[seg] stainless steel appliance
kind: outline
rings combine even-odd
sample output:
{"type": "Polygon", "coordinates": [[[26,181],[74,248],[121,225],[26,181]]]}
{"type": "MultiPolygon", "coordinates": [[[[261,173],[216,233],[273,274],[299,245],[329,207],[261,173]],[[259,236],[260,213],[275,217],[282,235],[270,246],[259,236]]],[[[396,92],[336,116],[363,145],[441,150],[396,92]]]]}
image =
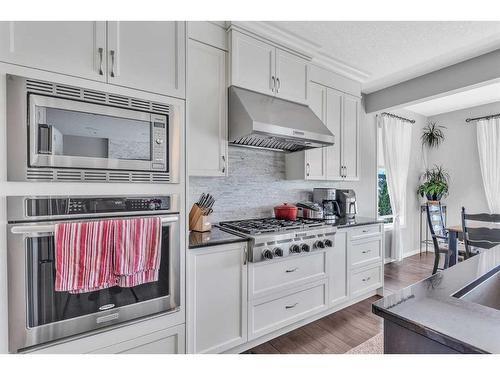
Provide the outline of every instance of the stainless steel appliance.
{"type": "Polygon", "coordinates": [[[330,248],[334,246],[334,236],[337,228],[322,221],[305,219],[289,220],[280,220],[272,218],[266,218],[264,219],[257,219],[219,222],[220,229],[242,236],[249,239],[249,248],[248,260],[251,262],[259,262],[279,258],[291,256],[297,256],[321,249],[330,248]]]}
{"type": "Polygon", "coordinates": [[[335,139],[332,133],[307,105],[297,103],[266,95],[231,85],[229,89],[229,141],[235,145],[264,148],[291,152],[320,147],[333,145],[335,139]]]}
{"type": "Polygon", "coordinates": [[[320,204],[312,202],[300,202],[296,204],[296,205],[298,209],[298,217],[309,219],[323,220],[324,216],[323,210],[320,204]]]}
{"type": "Polygon", "coordinates": [[[103,92],[16,76],[7,75],[7,137],[8,181],[58,181],[175,183],[179,181],[180,156],[180,106],[154,102],[103,92]]]}
{"type": "Polygon", "coordinates": [[[313,201],[321,206],[323,210],[324,219],[330,222],[335,222],[341,215],[340,209],[339,205],[337,201],[337,189],[331,188],[313,188],[313,201]]]}
{"type": "Polygon", "coordinates": [[[343,217],[352,218],[356,215],[358,211],[357,208],[356,195],[354,190],[350,189],[337,189],[337,200],[339,204],[341,216],[343,217]]]}
{"type": "Polygon", "coordinates": [[[36,345],[109,326],[154,314],[178,311],[180,302],[180,251],[179,200],[177,195],[163,196],[133,196],[127,197],[109,196],[27,197],[15,196],[7,197],[8,221],[8,298],[9,320],[9,351],[14,352],[36,345]],[[86,221],[107,218],[120,218],[155,215],[162,218],[161,261],[158,281],[129,288],[114,287],[89,293],[73,294],[55,291],[55,261],[54,228],[56,223],[76,221],[86,221]]]}

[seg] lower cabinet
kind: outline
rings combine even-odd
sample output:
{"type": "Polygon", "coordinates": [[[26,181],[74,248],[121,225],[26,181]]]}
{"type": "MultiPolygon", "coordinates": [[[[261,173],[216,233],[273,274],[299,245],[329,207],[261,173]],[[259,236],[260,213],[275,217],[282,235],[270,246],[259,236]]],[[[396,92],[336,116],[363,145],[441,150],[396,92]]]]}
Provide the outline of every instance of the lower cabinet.
{"type": "Polygon", "coordinates": [[[83,354],[87,353],[98,354],[185,354],[185,325],[183,324],[164,329],[157,329],[165,324],[164,318],[160,317],[128,325],[124,327],[115,329],[65,342],[30,351],[27,353],[42,354],[83,354]]]}
{"type": "Polygon", "coordinates": [[[328,263],[329,285],[329,306],[334,306],[346,302],[349,298],[349,286],[348,265],[349,267],[347,252],[347,233],[344,231],[338,231],[335,236],[335,240],[334,247],[329,250],[327,254],[328,263]]]}
{"type": "Polygon", "coordinates": [[[244,343],[247,341],[247,257],[246,242],[226,245],[206,247],[188,250],[187,304],[187,317],[188,353],[219,353],[244,343]]]}

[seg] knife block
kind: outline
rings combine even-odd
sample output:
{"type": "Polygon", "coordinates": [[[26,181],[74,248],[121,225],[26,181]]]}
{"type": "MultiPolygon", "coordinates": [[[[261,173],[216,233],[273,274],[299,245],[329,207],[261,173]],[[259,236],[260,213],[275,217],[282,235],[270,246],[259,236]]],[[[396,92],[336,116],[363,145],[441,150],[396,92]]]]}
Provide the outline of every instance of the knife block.
{"type": "Polygon", "coordinates": [[[210,220],[210,215],[205,216],[200,208],[195,204],[192,208],[189,214],[189,230],[199,232],[205,232],[210,231],[212,227],[210,220]]]}

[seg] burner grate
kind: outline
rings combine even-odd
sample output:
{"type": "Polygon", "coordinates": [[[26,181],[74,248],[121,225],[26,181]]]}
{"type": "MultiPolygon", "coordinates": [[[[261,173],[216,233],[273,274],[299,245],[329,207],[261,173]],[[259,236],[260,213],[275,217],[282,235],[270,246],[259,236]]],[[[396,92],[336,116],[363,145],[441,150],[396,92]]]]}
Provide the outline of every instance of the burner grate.
{"type": "Polygon", "coordinates": [[[220,222],[218,225],[247,234],[255,235],[256,234],[269,233],[304,229],[322,226],[325,225],[323,221],[307,219],[288,220],[284,220],[273,218],[265,218],[261,219],[255,219],[231,221],[220,222]]]}

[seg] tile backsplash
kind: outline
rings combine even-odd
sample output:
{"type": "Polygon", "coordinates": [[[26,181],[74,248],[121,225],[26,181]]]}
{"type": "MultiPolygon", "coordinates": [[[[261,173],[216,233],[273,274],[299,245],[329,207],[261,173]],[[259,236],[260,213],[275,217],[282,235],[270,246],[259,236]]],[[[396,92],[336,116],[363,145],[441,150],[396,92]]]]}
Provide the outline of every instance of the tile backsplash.
{"type": "Polygon", "coordinates": [[[337,182],[305,181],[301,180],[291,181],[285,179],[285,154],[281,152],[233,146],[229,148],[228,177],[189,177],[189,208],[196,201],[202,193],[207,192],[213,195],[216,199],[213,217],[214,222],[220,221],[273,216],[273,207],[285,202],[294,203],[305,200],[312,200],[312,188],[317,187],[346,187],[337,182]]]}

